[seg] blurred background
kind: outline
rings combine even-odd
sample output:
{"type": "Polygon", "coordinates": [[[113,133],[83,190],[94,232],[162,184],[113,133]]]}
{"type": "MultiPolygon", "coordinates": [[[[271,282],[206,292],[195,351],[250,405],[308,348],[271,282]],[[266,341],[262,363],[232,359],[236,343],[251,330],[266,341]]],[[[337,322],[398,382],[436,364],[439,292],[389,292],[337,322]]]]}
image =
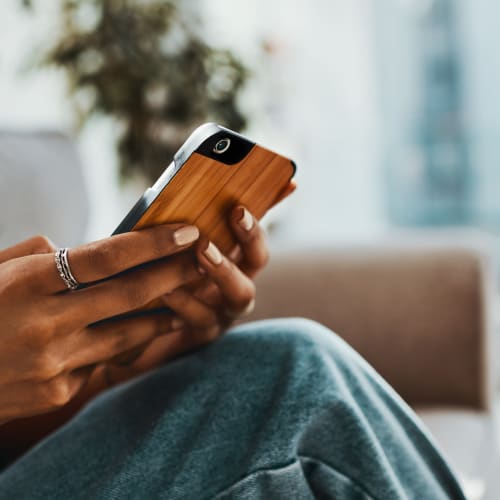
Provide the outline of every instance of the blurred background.
{"type": "MultiPolygon", "coordinates": [[[[429,245],[474,248],[487,253],[494,268],[500,254],[500,60],[500,6],[492,0],[286,0],[239,2],[232,0],[6,0],[0,3],[0,190],[5,214],[0,221],[0,246],[8,245],[35,232],[44,232],[64,246],[109,235],[142,192],[170,162],[173,153],[198,124],[211,120],[241,131],[257,141],[297,160],[299,190],[267,217],[271,247],[278,252],[285,248],[429,245]],[[40,144],[55,143],[52,156],[40,144]],[[54,212],[49,221],[40,206],[54,212]],[[47,196],[39,197],[41,185],[47,196]]],[[[491,294],[497,335],[500,304],[497,291],[491,294]]]]}
{"type": "MultiPolygon", "coordinates": [[[[146,182],[171,160],[161,152],[174,150],[188,132],[203,120],[216,118],[297,159],[300,190],[273,216],[274,244],[333,241],[369,241],[412,228],[478,228],[493,237],[500,226],[499,163],[500,101],[493,99],[500,88],[500,60],[494,55],[500,33],[492,0],[319,0],[313,4],[304,0],[237,2],[226,0],[190,0],[178,3],[177,12],[162,13],[170,20],[162,26],[131,27],[141,34],[140,41],[127,47],[127,29],[111,31],[122,23],[120,2],[9,0],[1,3],[0,86],[0,126],[4,129],[55,129],[71,134],[78,142],[92,208],[86,239],[108,235],[146,182]],[[147,93],[163,108],[146,116],[155,137],[166,136],[168,145],[151,156],[141,151],[134,156],[134,145],[145,136],[128,137],[129,144],[118,144],[141,112],[133,102],[113,102],[112,92],[147,93]],[[218,92],[229,94],[214,105],[196,109],[204,90],[191,84],[182,96],[175,88],[186,84],[171,76],[187,70],[196,76],[212,71],[218,92]],[[133,64],[137,47],[151,56],[137,71],[102,71],[102,66],[120,58],[120,49],[133,64]],[[220,51],[211,67],[179,66],[181,55],[206,64],[207,50],[220,51]],[[163,93],[193,109],[181,117],[176,106],[162,106],[163,93]],[[229,103],[234,109],[227,116],[219,110],[229,103]],[[146,74],[161,65],[152,78],[146,74]],[[113,57],[111,44],[119,45],[113,57]],[[225,58],[229,49],[231,61],[219,61],[225,58]],[[103,4],[111,5],[103,15],[103,4]]],[[[169,6],[170,2],[135,2],[138,11],[169,6]]]]}

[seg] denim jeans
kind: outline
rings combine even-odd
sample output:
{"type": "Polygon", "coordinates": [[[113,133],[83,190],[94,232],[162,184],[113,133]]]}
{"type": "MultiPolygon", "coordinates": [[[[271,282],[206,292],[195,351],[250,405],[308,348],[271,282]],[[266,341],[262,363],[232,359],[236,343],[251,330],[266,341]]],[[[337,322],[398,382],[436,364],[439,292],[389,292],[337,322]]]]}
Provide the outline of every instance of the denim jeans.
{"type": "Polygon", "coordinates": [[[0,499],[15,499],[264,499],[268,500],[319,499],[421,499],[465,499],[457,481],[426,431],[409,408],[367,363],[332,332],[314,322],[301,319],[272,320],[239,326],[214,344],[169,363],[162,368],[106,392],[85,407],[78,415],[0,474],[0,499]]]}

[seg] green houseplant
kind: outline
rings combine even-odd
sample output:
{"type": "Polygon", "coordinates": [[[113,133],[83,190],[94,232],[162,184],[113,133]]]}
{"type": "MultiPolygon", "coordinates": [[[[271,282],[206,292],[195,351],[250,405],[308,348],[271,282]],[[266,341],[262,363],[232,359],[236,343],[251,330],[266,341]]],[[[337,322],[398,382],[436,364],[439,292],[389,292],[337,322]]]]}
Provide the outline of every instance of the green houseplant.
{"type": "Polygon", "coordinates": [[[247,78],[247,70],[231,51],[215,48],[206,43],[198,33],[199,21],[178,2],[171,0],[60,0],[61,30],[53,44],[44,55],[43,63],[63,68],[68,78],[70,94],[77,110],[80,126],[95,114],[103,114],[116,120],[119,124],[117,142],[121,173],[124,178],[140,175],[151,181],[157,177],[190,131],[204,121],[213,120],[238,131],[245,126],[245,118],[237,103],[237,97],[247,78]]]}

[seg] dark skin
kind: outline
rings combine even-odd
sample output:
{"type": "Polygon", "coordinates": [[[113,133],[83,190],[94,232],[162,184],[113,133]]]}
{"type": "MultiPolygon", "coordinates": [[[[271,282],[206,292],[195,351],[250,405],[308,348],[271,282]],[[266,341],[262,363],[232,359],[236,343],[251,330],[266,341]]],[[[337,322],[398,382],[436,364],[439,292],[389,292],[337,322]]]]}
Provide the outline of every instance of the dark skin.
{"type": "MultiPolygon", "coordinates": [[[[255,218],[242,207],[235,207],[230,216],[229,224],[239,245],[231,255],[224,256],[202,235],[183,245],[177,245],[174,234],[184,225],[173,224],[116,236],[71,249],[70,260],[73,272],[81,283],[90,283],[117,275],[87,289],[68,293],[56,271],[53,258],[54,245],[44,237],[37,237],[0,252],[0,313],[4,319],[1,333],[10,338],[0,350],[0,440],[2,447],[14,459],[68,420],[96,395],[117,384],[154,369],[180,354],[192,351],[219,338],[238,316],[251,311],[255,298],[254,278],[268,262],[268,254],[264,233],[255,218]],[[89,323],[131,312],[160,297],[172,312],[145,314],[139,317],[105,322],[89,328],[89,323]],[[123,274],[116,274],[151,260],[155,262],[123,274]]],[[[295,184],[291,184],[277,202],[295,190],[295,184]]],[[[186,230],[193,237],[193,227],[186,230]]]]}

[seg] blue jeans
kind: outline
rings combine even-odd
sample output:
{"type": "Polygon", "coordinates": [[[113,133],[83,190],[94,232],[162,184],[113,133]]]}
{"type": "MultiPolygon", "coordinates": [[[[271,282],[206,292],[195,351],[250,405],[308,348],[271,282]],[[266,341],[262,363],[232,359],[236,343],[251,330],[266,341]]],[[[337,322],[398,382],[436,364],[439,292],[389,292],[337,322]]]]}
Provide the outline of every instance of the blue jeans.
{"type": "Polygon", "coordinates": [[[273,320],[240,326],[212,345],[170,363],[158,370],[110,390],[94,400],[71,421],[46,439],[0,474],[0,499],[6,499],[248,499],[284,500],[303,499],[465,499],[455,477],[412,412],[371,367],[340,339],[327,329],[307,319],[273,320]]]}

